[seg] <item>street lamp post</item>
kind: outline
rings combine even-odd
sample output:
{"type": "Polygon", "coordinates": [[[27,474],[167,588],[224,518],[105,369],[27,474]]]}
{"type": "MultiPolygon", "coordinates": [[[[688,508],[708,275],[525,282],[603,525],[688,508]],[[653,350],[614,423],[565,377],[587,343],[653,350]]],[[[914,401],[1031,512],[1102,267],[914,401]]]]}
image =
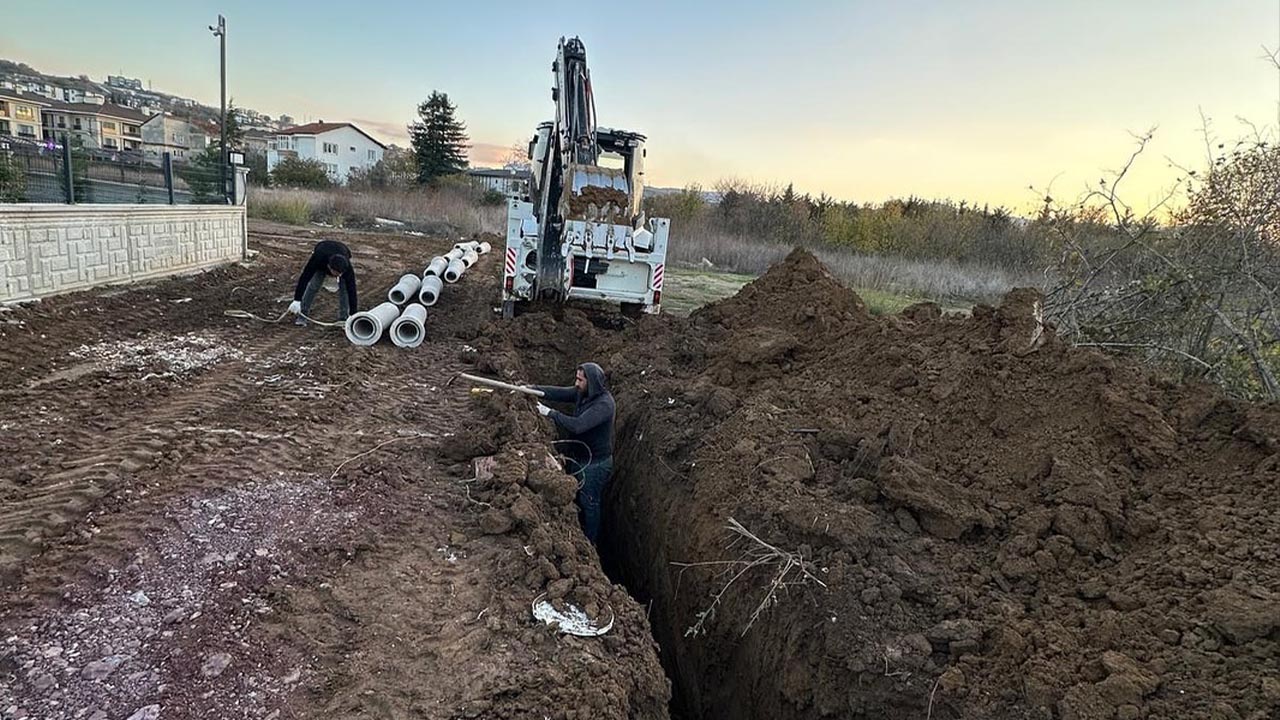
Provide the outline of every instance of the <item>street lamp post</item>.
{"type": "Polygon", "coordinates": [[[226,31],[225,18],[219,14],[217,26],[208,26],[214,35],[220,39],[221,130],[220,135],[219,169],[222,194],[225,201],[227,194],[227,165],[226,158],[228,150],[227,145],[226,88],[226,31]]]}

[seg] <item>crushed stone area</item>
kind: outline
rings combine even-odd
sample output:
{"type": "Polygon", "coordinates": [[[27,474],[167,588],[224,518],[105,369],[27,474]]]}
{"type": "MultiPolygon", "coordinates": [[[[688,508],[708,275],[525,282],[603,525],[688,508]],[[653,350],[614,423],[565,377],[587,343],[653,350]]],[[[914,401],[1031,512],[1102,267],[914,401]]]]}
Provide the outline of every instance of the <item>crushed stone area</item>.
{"type": "Polygon", "coordinates": [[[126,717],[154,706],[167,718],[175,707],[221,712],[223,717],[265,717],[278,697],[300,681],[303,667],[279,668],[272,649],[256,645],[251,628],[275,611],[263,589],[288,577],[298,562],[299,542],[323,543],[358,520],[356,512],[335,508],[328,485],[315,477],[248,482],[204,498],[176,501],[163,510],[165,530],[141,546],[124,568],[109,568],[101,586],[67,588],[56,607],[20,619],[18,630],[5,639],[5,663],[17,682],[0,687],[0,707],[7,707],[6,717],[61,719],[126,717]]]}

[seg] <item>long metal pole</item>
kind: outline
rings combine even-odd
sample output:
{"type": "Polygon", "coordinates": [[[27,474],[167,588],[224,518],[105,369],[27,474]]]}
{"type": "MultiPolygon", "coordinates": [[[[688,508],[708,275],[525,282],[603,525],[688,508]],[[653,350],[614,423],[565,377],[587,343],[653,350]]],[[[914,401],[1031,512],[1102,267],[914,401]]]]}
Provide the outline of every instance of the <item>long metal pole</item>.
{"type": "Polygon", "coordinates": [[[507,390],[537,397],[544,397],[544,392],[532,388],[514,385],[491,379],[477,376],[465,373],[459,373],[459,376],[473,383],[503,390],[507,390]]]}
{"type": "Polygon", "coordinates": [[[224,16],[218,15],[218,25],[220,41],[220,73],[221,95],[221,143],[219,163],[224,201],[228,196],[227,168],[228,150],[226,103],[226,30],[224,16]]]}

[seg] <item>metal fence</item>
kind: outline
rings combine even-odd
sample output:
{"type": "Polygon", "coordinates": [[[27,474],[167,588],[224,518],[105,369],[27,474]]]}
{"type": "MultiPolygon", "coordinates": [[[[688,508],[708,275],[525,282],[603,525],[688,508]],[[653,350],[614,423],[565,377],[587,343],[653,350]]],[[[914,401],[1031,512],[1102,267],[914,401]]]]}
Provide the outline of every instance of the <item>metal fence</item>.
{"type": "Polygon", "coordinates": [[[174,162],[170,153],[148,155],[135,151],[92,149],[51,141],[39,141],[28,138],[0,136],[0,202],[17,203],[145,203],[168,204],[227,204],[227,194],[223,189],[222,169],[214,162],[174,162]]]}

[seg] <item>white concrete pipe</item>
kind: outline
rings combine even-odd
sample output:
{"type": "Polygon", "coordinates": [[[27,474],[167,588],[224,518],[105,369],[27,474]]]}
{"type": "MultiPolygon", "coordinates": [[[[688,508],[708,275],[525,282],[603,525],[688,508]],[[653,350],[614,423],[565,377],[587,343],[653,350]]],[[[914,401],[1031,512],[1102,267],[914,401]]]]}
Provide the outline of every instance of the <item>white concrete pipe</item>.
{"type": "Polygon", "coordinates": [[[452,283],[456,283],[468,267],[462,259],[454,259],[449,264],[444,274],[445,281],[452,283]]]}
{"type": "Polygon", "coordinates": [[[479,256],[474,250],[468,250],[461,259],[468,269],[478,262],[479,256]]]}
{"type": "Polygon", "coordinates": [[[417,348],[425,338],[425,323],[427,315],[427,310],[422,304],[412,303],[405,307],[404,311],[392,324],[390,330],[391,339],[397,347],[406,348],[417,348]]]}
{"type": "Polygon", "coordinates": [[[404,274],[397,283],[388,293],[388,300],[398,305],[403,305],[413,299],[418,293],[421,287],[422,281],[417,275],[411,274],[404,274]]]}
{"type": "Polygon", "coordinates": [[[345,332],[348,338],[354,345],[369,346],[376,344],[381,338],[383,334],[401,313],[400,308],[393,302],[384,302],[370,310],[354,314],[348,317],[345,327],[345,332]]]}
{"type": "Polygon", "coordinates": [[[448,252],[444,257],[447,261],[451,262],[455,260],[460,259],[465,253],[465,251],[457,247],[448,252]]]}
{"type": "Polygon", "coordinates": [[[454,248],[465,251],[475,249],[480,245],[479,241],[465,241],[454,244],[454,248]]]}
{"type": "Polygon", "coordinates": [[[485,241],[478,244],[476,250],[478,254],[483,255],[488,253],[492,250],[491,243],[485,241]]]}
{"type": "Polygon", "coordinates": [[[449,260],[442,256],[438,256],[433,258],[423,273],[424,276],[442,276],[448,265],[449,260]]]}
{"type": "Polygon", "coordinates": [[[443,283],[440,277],[435,275],[431,275],[423,278],[418,297],[418,301],[425,306],[431,306],[435,304],[439,298],[443,288],[443,283]]]}

